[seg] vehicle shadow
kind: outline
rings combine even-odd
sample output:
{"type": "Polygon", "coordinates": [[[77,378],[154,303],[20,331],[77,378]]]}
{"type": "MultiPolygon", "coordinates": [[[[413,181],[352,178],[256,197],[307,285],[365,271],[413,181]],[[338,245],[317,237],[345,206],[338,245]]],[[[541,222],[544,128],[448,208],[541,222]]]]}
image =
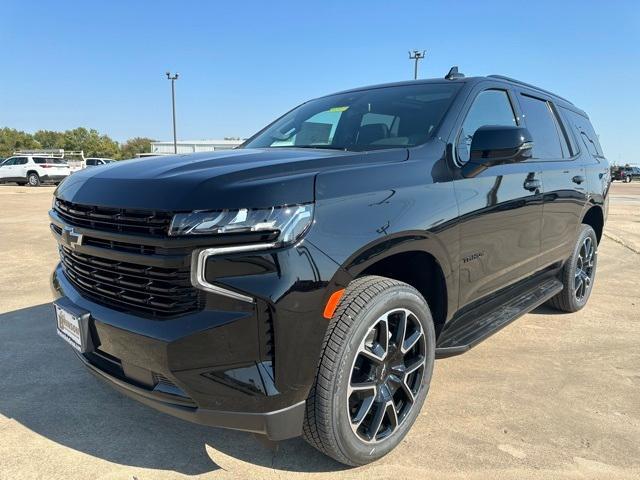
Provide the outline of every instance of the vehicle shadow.
{"type": "Polygon", "coordinates": [[[537,307],[528,314],[539,315],[566,315],[566,312],[563,312],[555,309],[545,304],[544,304],[537,307]]]}
{"type": "Polygon", "coordinates": [[[57,443],[95,457],[119,464],[137,467],[173,471],[187,475],[203,474],[221,468],[212,459],[206,447],[238,460],[279,470],[309,472],[338,471],[344,467],[313,449],[300,438],[275,444],[246,433],[200,426],[157,412],[120,394],[93,376],[81,366],[71,348],[56,336],[52,304],[44,304],[7,313],[0,314],[0,415],[13,419],[29,429],[57,443]]]}

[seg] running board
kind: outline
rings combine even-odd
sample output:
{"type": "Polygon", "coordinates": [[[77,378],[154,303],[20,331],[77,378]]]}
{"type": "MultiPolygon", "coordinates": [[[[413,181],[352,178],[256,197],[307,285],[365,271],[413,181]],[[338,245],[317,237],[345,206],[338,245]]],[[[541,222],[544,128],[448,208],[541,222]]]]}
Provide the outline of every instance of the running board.
{"type": "Polygon", "coordinates": [[[516,297],[504,303],[500,303],[496,308],[478,317],[477,311],[473,310],[454,320],[449,328],[445,328],[437,342],[436,353],[436,358],[446,358],[464,353],[479,343],[500,330],[516,319],[532,310],[557,294],[564,288],[562,284],[556,277],[546,280],[516,297]]]}

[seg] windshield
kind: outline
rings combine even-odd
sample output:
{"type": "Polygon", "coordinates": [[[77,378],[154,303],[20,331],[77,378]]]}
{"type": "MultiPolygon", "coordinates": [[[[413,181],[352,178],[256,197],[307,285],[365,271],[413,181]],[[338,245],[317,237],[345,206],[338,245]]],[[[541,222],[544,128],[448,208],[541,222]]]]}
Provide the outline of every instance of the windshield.
{"type": "Polygon", "coordinates": [[[310,101],[292,110],[246,142],[243,148],[319,148],[357,151],[415,146],[426,142],[434,132],[460,88],[460,83],[438,83],[379,88],[329,96],[310,101]]]}

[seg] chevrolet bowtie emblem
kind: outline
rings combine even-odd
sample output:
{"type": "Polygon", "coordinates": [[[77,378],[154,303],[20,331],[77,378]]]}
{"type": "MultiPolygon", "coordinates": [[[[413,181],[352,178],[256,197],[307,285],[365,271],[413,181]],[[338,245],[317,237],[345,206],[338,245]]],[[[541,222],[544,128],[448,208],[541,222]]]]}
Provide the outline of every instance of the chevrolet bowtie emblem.
{"type": "Polygon", "coordinates": [[[76,232],[73,227],[66,226],[63,230],[62,236],[65,241],[71,248],[75,248],[80,245],[82,245],[83,238],[82,234],[76,232]]]}

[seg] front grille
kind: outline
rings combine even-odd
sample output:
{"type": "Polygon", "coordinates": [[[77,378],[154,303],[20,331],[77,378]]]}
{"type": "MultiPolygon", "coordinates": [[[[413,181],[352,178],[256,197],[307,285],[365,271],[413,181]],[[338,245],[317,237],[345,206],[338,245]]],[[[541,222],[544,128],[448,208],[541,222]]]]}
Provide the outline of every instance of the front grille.
{"type": "Polygon", "coordinates": [[[172,219],[172,214],[167,212],[135,210],[82,205],[56,199],[54,208],[58,215],[68,224],[98,230],[138,235],[167,236],[172,219]]]}
{"type": "MultiPolygon", "coordinates": [[[[133,253],[145,255],[150,254],[162,253],[162,249],[153,246],[133,244],[124,242],[103,239],[84,235],[82,243],[84,245],[120,251],[128,253],[133,253]]],[[[63,235],[63,229],[57,225],[52,223],[51,226],[52,230],[58,235],[63,235]]]]}
{"type": "Polygon", "coordinates": [[[201,297],[198,291],[191,285],[188,268],[163,268],[118,261],[75,252],[61,245],[60,251],[63,268],[68,279],[80,290],[83,295],[99,303],[121,310],[146,316],[166,318],[190,312],[201,308],[201,297]]]}

